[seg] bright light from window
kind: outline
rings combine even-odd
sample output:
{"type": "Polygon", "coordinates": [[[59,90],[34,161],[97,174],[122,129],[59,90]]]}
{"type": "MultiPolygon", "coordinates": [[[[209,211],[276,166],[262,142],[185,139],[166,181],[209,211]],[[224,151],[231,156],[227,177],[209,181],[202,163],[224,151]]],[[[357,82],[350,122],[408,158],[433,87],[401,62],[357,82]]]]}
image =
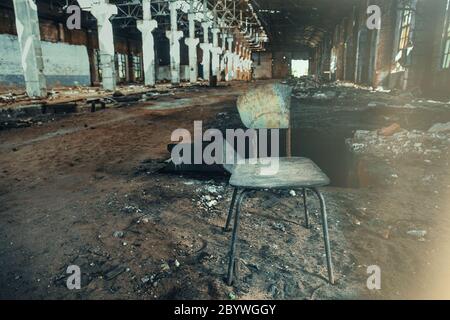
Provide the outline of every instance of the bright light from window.
{"type": "Polygon", "coordinates": [[[309,61],[307,60],[292,60],[292,75],[295,77],[299,77],[303,76],[308,75],[309,65],[309,61]]]}

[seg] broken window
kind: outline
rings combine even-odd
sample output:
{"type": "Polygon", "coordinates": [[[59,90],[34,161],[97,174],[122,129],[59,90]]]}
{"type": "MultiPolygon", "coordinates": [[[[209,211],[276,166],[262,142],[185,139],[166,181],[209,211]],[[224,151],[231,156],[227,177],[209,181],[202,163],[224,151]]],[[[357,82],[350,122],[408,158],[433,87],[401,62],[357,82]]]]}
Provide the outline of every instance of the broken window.
{"type": "Polygon", "coordinates": [[[411,30],[412,20],[412,16],[413,12],[411,6],[411,1],[407,1],[407,3],[402,11],[402,16],[400,30],[400,35],[399,50],[401,50],[405,49],[409,46],[411,30]]]}
{"type": "Polygon", "coordinates": [[[445,27],[444,32],[443,44],[442,67],[443,68],[445,69],[450,68],[450,0],[448,0],[447,3],[447,10],[445,27]]]}
{"type": "Polygon", "coordinates": [[[292,60],[291,70],[294,77],[299,77],[308,75],[309,69],[309,60],[292,60]]]}
{"type": "Polygon", "coordinates": [[[126,81],[127,67],[127,62],[126,64],[127,59],[125,54],[118,53],[116,54],[117,74],[120,82],[121,81],[126,81]]]}
{"type": "Polygon", "coordinates": [[[142,70],[141,57],[139,56],[134,56],[133,54],[132,59],[133,69],[134,79],[134,80],[138,80],[142,79],[142,70]]]}

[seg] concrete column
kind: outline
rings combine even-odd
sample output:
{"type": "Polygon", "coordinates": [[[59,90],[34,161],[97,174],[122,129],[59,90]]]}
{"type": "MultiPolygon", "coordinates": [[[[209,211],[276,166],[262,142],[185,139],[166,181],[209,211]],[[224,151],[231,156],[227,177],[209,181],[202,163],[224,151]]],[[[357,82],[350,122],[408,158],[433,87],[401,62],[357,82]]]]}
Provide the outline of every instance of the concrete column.
{"type": "Polygon", "coordinates": [[[202,22],[203,33],[204,35],[203,43],[200,44],[200,46],[203,51],[203,58],[202,62],[203,68],[203,74],[204,80],[209,81],[210,79],[210,66],[211,52],[212,44],[209,43],[209,29],[211,26],[211,22],[202,22]]]}
{"type": "Polygon", "coordinates": [[[151,0],[143,0],[143,20],[137,20],[137,28],[142,34],[143,60],[144,70],[145,86],[154,86],[156,82],[155,59],[154,41],[153,32],[157,27],[157,21],[152,19],[151,18],[151,0]]]}
{"type": "Polygon", "coordinates": [[[239,79],[242,80],[243,78],[243,58],[244,46],[245,45],[241,44],[237,53],[238,59],[237,57],[238,63],[238,69],[239,79]]]}
{"type": "Polygon", "coordinates": [[[249,48],[245,48],[244,55],[244,69],[246,80],[251,80],[251,52],[249,48]]]}
{"type": "Polygon", "coordinates": [[[239,56],[238,60],[239,62],[238,61],[238,66],[241,76],[242,79],[243,71],[243,56],[244,48],[242,44],[240,47],[240,49],[238,53],[238,58],[239,56]]]}
{"type": "Polygon", "coordinates": [[[238,78],[238,75],[239,61],[240,63],[239,58],[240,58],[238,52],[239,52],[240,44],[239,42],[236,42],[235,51],[234,51],[232,56],[233,62],[233,68],[232,66],[233,72],[233,78],[236,79],[238,78]]]}
{"type": "MultiPolygon", "coordinates": [[[[190,83],[197,83],[198,76],[197,53],[197,46],[199,43],[199,39],[195,37],[195,15],[192,11],[188,13],[189,25],[189,38],[185,38],[185,42],[189,49],[189,55],[190,77],[190,83]]],[[[191,5],[193,3],[191,0],[191,5]]]]}
{"type": "Polygon", "coordinates": [[[37,7],[33,0],[13,0],[15,12],[16,26],[21,52],[21,58],[27,93],[29,97],[47,97],[46,86],[46,80],[43,71],[44,68],[42,54],[38,16],[37,11],[37,7]]]}
{"type": "Polygon", "coordinates": [[[247,54],[248,50],[245,46],[243,49],[242,56],[242,68],[244,76],[244,77],[247,81],[248,76],[247,63],[247,54]]]}
{"type": "Polygon", "coordinates": [[[242,52],[241,59],[241,63],[242,77],[244,80],[248,80],[247,63],[247,48],[243,47],[242,52]]]}
{"type": "Polygon", "coordinates": [[[250,72],[251,53],[250,49],[247,48],[245,52],[245,70],[248,72],[250,72]]]}
{"type": "Polygon", "coordinates": [[[252,56],[252,50],[249,49],[248,51],[247,66],[248,71],[249,75],[249,80],[251,80],[252,70],[252,63],[253,65],[252,56]]]}
{"type": "Polygon", "coordinates": [[[170,12],[171,30],[166,32],[166,36],[170,42],[170,49],[171,81],[172,85],[176,86],[180,84],[180,45],[179,41],[183,36],[183,31],[178,31],[177,22],[177,9],[179,1],[175,0],[170,2],[169,6],[170,12]]]}
{"type": "Polygon", "coordinates": [[[96,18],[97,22],[100,57],[100,68],[102,72],[102,85],[104,89],[114,91],[116,88],[116,81],[115,58],[114,60],[115,53],[113,35],[113,30],[111,21],[109,20],[111,16],[117,14],[117,8],[114,4],[109,4],[107,0],[77,0],[83,10],[88,11],[96,18]]]}
{"type": "Polygon", "coordinates": [[[223,32],[222,31],[221,38],[221,45],[222,45],[221,47],[223,52],[225,53],[226,49],[227,33],[223,32]]]}
{"type": "Polygon", "coordinates": [[[213,42],[211,50],[212,56],[212,75],[217,77],[220,73],[220,56],[222,53],[222,49],[219,45],[218,40],[218,34],[221,30],[218,28],[213,28],[212,30],[213,38],[213,42]]]}
{"type": "Polygon", "coordinates": [[[233,37],[231,36],[230,35],[227,39],[228,46],[226,55],[227,57],[227,70],[226,81],[230,81],[233,80],[233,49],[232,51],[233,45],[233,37]]]}
{"type": "MultiPolygon", "coordinates": [[[[221,45],[222,50],[222,54],[220,62],[220,73],[222,73],[225,69],[226,71],[226,43],[227,35],[224,31],[221,35],[222,42],[221,45]]],[[[220,80],[224,80],[226,79],[222,79],[220,80]]]]}

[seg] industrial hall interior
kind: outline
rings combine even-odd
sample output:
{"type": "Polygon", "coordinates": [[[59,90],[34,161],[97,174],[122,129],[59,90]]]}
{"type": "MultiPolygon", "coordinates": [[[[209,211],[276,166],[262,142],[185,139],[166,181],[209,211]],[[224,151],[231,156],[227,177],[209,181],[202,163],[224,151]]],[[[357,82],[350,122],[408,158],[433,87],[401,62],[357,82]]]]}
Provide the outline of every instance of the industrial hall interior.
{"type": "Polygon", "coordinates": [[[450,0],[0,0],[0,270],[0,299],[67,300],[311,300],[450,299],[450,0]]]}

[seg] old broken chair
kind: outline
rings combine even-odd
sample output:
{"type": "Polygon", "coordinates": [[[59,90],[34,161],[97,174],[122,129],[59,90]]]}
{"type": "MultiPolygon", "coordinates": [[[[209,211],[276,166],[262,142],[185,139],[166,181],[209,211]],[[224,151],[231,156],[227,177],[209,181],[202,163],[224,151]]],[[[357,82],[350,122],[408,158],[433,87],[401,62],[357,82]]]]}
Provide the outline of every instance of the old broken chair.
{"type": "MultiPolygon", "coordinates": [[[[224,165],[225,169],[231,173],[230,185],[234,187],[230,208],[224,230],[229,232],[232,218],[235,210],[227,279],[227,284],[232,286],[238,259],[235,256],[241,208],[243,201],[249,192],[258,190],[291,189],[302,190],[306,228],[309,228],[309,214],[307,206],[306,189],[310,190],[319,198],[320,206],[329,282],[334,285],[334,277],[328,231],[326,203],[323,196],[318,188],[330,184],[329,179],[316,164],[307,158],[293,157],[279,159],[279,169],[275,175],[261,175],[262,163],[256,164],[245,163],[232,166],[224,165]]],[[[242,121],[249,129],[286,129],[290,127],[290,103],[292,90],[289,86],[278,84],[271,84],[258,87],[241,96],[238,101],[238,108],[242,121]]],[[[235,152],[227,142],[225,151],[235,152]]]]}

